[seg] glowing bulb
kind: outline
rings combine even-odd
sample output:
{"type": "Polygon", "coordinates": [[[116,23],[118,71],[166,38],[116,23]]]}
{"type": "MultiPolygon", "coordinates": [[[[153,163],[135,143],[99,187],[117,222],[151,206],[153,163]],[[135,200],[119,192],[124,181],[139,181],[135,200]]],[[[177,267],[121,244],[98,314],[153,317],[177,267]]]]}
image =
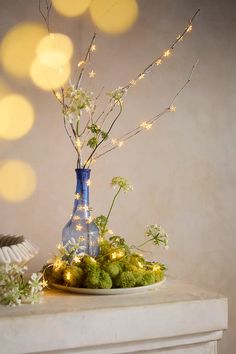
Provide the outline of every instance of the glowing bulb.
{"type": "Polygon", "coordinates": [[[117,144],[120,149],[124,144],[124,141],[119,141],[118,144],[117,144]]]}
{"type": "Polygon", "coordinates": [[[144,72],[143,74],[139,75],[138,79],[140,80],[144,78],[145,76],[144,72]]]}
{"type": "Polygon", "coordinates": [[[152,128],[152,123],[148,123],[145,121],[146,122],[142,122],[140,125],[140,127],[144,129],[149,130],[152,128]]]}
{"type": "Polygon", "coordinates": [[[187,32],[190,32],[191,31],[193,26],[191,25],[193,24],[190,24],[187,29],[187,32]]]}
{"type": "Polygon", "coordinates": [[[80,263],[81,261],[81,257],[77,256],[76,255],[73,259],[74,262],[76,263],[80,263]]]}
{"type": "Polygon", "coordinates": [[[87,225],[88,224],[92,223],[93,219],[92,216],[89,216],[86,221],[87,225]]]}
{"type": "Polygon", "coordinates": [[[80,220],[80,216],[76,215],[73,217],[74,222],[75,221],[76,221],[80,220]]]}
{"type": "Polygon", "coordinates": [[[85,61],[81,60],[83,61],[81,61],[78,63],[78,67],[80,67],[85,64],[85,61]]]}
{"type": "Polygon", "coordinates": [[[114,233],[110,228],[108,231],[108,234],[113,235],[114,233]]]}
{"type": "Polygon", "coordinates": [[[81,231],[83,227],[81,226],[83,225],[77,224],[76,227],[76,231],[81,231]]]}
{"type": "Polygon", "coordinates": [[[143,264],[139,261],[137,262],[139,267],[139,268],[143,268],[143,264]]]}
{"type": "Polygon", "coordinates": [[[96,74],[93,69],[89,74],[90,79],[91,78],[93,78],[97,75],[96,74]]]}
{"type": "Polygon", "coordinates": [[[117,139],[115,138],[114,137],[111,141],[113,145],[116,145],[117,143],[117,139]]]}
{"type": "Polygon", "coordinates": [[[76,142],[77,149],[80,150],[82,145],[81,140],[78,138],[77,137],[75,144],[76,142]]]}
{"type": "Polygon", "coordinates": [[[162,60],[160,59],[159,58],[156,62],[157,67],[158,66],[162,64],[162,60]]]}
{"type": "Polygon", "coordinates": [[[153,271],[156,271],[161,269],[160,265],[154,265],[153,267],[153,271]]]}
{"type": "Polygon", "coordinates": [[[90,51],[91,49],[91,53],[92,52],[96,51],[96,45],[94,43],[91,47],[90,51]]]}
{"type": "Polygon", "coordinates": [[[71,278],[71,274],[72,273],[68,272],[66,274],[66,279],[69,281],[71,278]]]}
{"type": "Polygon", "coordinates": [[[80,194],[78,193],[75,194],[75,199],[78,200],[80,199],[80,194]]]}
{"type": "Polygon", "coordinates": [[[172,104],[169,109],[171,112],[175,112],[176,110],[176,106],[175,106],[172,104]]]}
{"type": "Polygon", "coordinates": [[[135,80],[131,80],[130,83],[132,86],[136,85],[136,81],[135,80]]]}
{"type": "Polygon", "coordinates": [[[45,288],[48,286],[48,281],[44,279],[42,281],[42,287],[45,288]]]}
{"type": "Polygon", "coordinates": [[[171,52],[169,48],[168,50],[165,51],[163,55],[165,57],[166,57],[170,56],[171,52]]]}
{"type": "Polygon", "coordinates": [[[112,252],[111,254],[111,258],[114,259],[116,259],[117,254],[115,253],[117,252],[112,252]]]}
{"type": "Polygon", "coordinates": [[[96,260],[92,257],[90,257],[90,260],[94,263],[96,263],[96,260]]]}
{"type": "Polygon", "coordinates": [[[56,98],[60,101],[62,98],[61,94],[58,92],[55,93],[56,98]]]}

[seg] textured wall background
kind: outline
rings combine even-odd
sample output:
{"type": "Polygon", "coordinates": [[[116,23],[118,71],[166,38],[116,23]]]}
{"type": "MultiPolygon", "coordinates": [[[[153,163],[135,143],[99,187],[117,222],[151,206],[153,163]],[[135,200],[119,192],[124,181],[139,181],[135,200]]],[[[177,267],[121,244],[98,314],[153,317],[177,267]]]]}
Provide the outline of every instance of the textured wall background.
{"type": "MultiPolygon", "coordinates": [[[[173,57],[131,91],[125,102],[126,107],[122,120],[123,128],[115,131],[122,131],[153,115],[167,105],[186,79],[194,62],[199,58],[200,62],[190,85],[176,102],[177,112],[167,116],[152,130],[143,134],[118,151],[95,164],[92,173],[91,202],[97,215],[106,211],[113,192],[108,185],[113,176],[120,175],[128,178],[135,186],[134,192],[120,198],[111,222],[111,228],[134,244],[141,241],[146,224],[155,223],[163,225],[170,236],[170,247],[168,251],[158,253],[160,259],[168,265],[170,274],[224,294],[228,297],[230,306],[229,319],[230,327],[226,332],[220,346],[220,354],[234,354],[236,345],[234,334],[236,330],[236,271],[235,210],[236,190],[235,137],[236,132],[235,113],[236,105],[235,88],[236,32],[235,19],[236,3],[232,0],[176,0],[139,0],[140,16],[135,26],[126,34],[113,37],[100,33],[97,42],[97,51],[93,65],[97,73],[95,90],[104,85],[109,90],[127,82],[158,54],[163,51],[181,30],[197,8],[202,8],[192,33],[176,50],[173,57]]],[[[17,80],[2,73],[12,90],[26,95],[33,103],[36,113],[36,119],[33,129],[25,138],[12,142],[0,141],[0,159],[18,158],[31,164],[37,175],[37,188],[34,194],[24,202],[15,204],[0,200],[0,224],[2,233],[21,233],[40,246],[41,252],[31,264],[31,270],[38,269],[53,251],[61,236],[61,230],[70,215],[74,190],[74,178],[75,156],[63,129],[59,106],[50,93],[40,91],[28,81],[17,80]]],[[[28,20],[41,21],[37,8],[37,1],[11,0],[6,1],[0,0],[0,38],[15,23],[28,20]]],[[[81,57],[94,30],[90,17],[85,15],[78,19],[66,19],[54,13],[52,20],[54,30],[65,32],[77,43],[81,57]]]]}

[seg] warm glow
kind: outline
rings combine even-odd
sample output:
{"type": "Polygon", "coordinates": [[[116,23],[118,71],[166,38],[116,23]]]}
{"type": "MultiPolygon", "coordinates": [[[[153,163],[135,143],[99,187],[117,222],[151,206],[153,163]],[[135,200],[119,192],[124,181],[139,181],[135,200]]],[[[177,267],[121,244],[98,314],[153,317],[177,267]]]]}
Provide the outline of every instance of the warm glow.
{"type": "Polygon", "coordinates": [[[22,161],[16,160],[7,160],[0,163],[0,197],[8,201],[13,202],[20,202],[30,197],[34,191],[36,186],[36,177],[35,173],[29,164],[22,161]]]}
{"type": "Polygon", "coordinates": [[[57,68],[61,67],[67,63],[71,58],[73,54],[73,43],[69,37],[61,33],[50,33],[43,37],[38,44],[37,49],[37,55],[39,60],[44,64],[49,66],[53,68],[57,68]]]}
{"type": "Polygon", "coordinates": [[[32,127],[34,120],[34,112],[33,108],[31,104],[27,99],[20,95],[15,94],[11,94],[4,97],[0,100],[0,138],[11,140],[18,139],[22,137],[28,133],[32,127]]]}
{"type": "Polygon", "coordinates": [[[81,231],[83,227],[81,226],[83,225],[77,224],[76,227],[76,231],[81,231]]]}
{"type": "Polygon", "coordinates": [[[70,75],[71,68],[69,63],[60,68],[53,68],[49,66],[43,64],[39,59],[35,59],[31,67],[30,74],[31,78],[35,85],[44,90],[48,90],[49,91],[53,89],[57,89],[64,85],[67,81],[69,79],[70,75]]]}
{"type": "Polygon", "coordinates": [[[36,53],[36,49],[38,44],[41,39],[47,32],[44,26],[35,22],[25,22],[15,26],[7,32],[3,39],[1,46],[1,61],[4,68],[7,72],[15,76],[22,78],[29,76],[30,71],[30,67],[35,57],[36,53]]]}
{"type": "Polygon", "coordinates": [[[91,78],[94,78],[96,75],[96,73],[92,70],[89,74],[90,79],[91,78]]]}
{"type": "Polygon", "coordinates": [[[91,0],[52,0],[52,2],[53,6],[58,13],[67,17],[73,17],[78,16],[84,13],[88,8],[90,4],[91,0]]]}
{"type": "Polygon", "coordinates": [[[110,34],[115,34],[122,33],[130,29],[138,18],[138,6],[136,0],[93,0],[90,7],[90,12],[92,19],[98,28],[103,31],[110,34]]]}

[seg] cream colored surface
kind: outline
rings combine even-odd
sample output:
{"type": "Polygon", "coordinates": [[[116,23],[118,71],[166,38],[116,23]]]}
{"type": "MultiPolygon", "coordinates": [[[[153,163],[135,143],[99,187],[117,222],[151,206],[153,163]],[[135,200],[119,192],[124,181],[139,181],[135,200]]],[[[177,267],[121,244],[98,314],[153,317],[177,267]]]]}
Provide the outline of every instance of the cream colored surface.
{"type": "Polygon", "coordinates": [[[61,349],[64,354],[76,353],[87,354],[106,354],[136,353],[141,351],[149,353],[154,352],[179,354],[182,352],[190,354],[217,354],[217,340],[221,339],[223,330],[227,328],[227,300],[218,295],[179,281],[169,278],[163,287],[145,294],[102,296],[77,295],[54,291],[46,293],[41,305],[19,307],[14,309],[0,306],[0,317],[1,345],[0,354],[22,354],[40,352],[57,354],[61,349]],[[14,332],[14,341],[8,340],[14,332]],[[24,326],[20,325],[24,317],[24,326]]]}
{"type": "MultiPolygon", "coordinates": [[[[152,257],[160,259],[168,264],[170,274],[224,294],[229,297],[229,326],[220,345],[220,354],[234,354],[236,346],[235,332],[236,328],[236,280],[235,202],[236,198],[235,179],[236,175],[235,152],[236,121],[234,116],[236,107],[235,88],[236,39],[235,22],[236,3],[232,0],[147,0],[140,0],[140,17],[133,29],[126,34],[115,37],[99,33],[95,58],[92,67],[97,73],[94,92],[98,92],[103,84],[109,90],[127,82],[158,54],[165,49],[186,24],[186,20],[200,7],[201,11],[191,34],[176,50],[173,56],[167,62],[131,91],[125,102],[126,108],[122,118],[123,128],[118,128],[117,133],[129,128],[155,114],[168,104],[185,80],[194,62],[199,58],[199,65],[190,85],[176,103],[177,111],[163,119],[154,129],[140,136],[115,153],[97,162],[92,172],[91,202],[97,215],[106,211],[112,195],[109,185],[111,178],[116,175],[127,177],[135,186],[134,192],[120,198],[110,228],[126,237],[130,243],[140,243],[145,225],[152,223],[163,224],[170,237],[170,249],[166,252],[155,251],[152,257]]],[[[61,230],[70,215],[74,190],[74,179],[75,155],[64,132],[59,106],[51,94],[35,88],[28,82],[15,80],[3,74],[10,87],[32,101],[36,112],[36,121],[32,130],[24,139],[13,142],[0,141],[0,159],[23,159],[30,163],[37,173],[38,188],[31,198],[17,205],[0,201],[0,224],[2,233],[21,233],[40,246],[41,252],[32,263],[31,270],[38,269],[52,253],[61,236],[61,230]]],[[[94,30],[89,16],[85,15],[78,19],[66,19],[55,14],[53,18],[53,30],[71,35],[80,59],[94,30]]],[[[37,1],[1,1],[0,30],[1,37],[16,22],[28,20],[42,20],[37,12],[37,1]]]]}

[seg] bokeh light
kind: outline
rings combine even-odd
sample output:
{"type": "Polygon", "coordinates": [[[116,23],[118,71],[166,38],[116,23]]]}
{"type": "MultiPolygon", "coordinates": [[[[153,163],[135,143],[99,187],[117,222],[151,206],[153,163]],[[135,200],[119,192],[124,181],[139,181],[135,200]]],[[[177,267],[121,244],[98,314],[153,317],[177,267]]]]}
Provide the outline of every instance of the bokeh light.
{"type": "Polygon", "coordinates": [[[61,33],[52,33],[43,37],[38,44],[37,49],[37,55],[38,59],[44,64],[53,67],[53,68],[58,67],[58,68],[66,64],[71,58],[73,54],[73,43],[69,37],[61,33]]]}
{"type": "Polygon", "coordinates": [[[70,76],[71,71],[70,64],[69,62],[64,65],[65,66],[59,67],[54,67],[43,64],[38,58],[36,58],[31,66],[30,74],[31,78],[35,85],[44,90],[48,90],[49,91],[53,89],[55,90],[59,88],[65,84],[68,80],[70,76]]]}
{"type": "Polygon", "coordinates": [[[138,5],[136,0],[93,0],[90,6],[90,12],[92,19],[98,28],[103,31],[107,33],[113,34],[117,34],[122,33],[130,29],[138,18],[138,5]]]}
{"type": "Polygon", "coordinates": [[[35,173],[29,164],[25,162],[18,160],[8,160],[0,162],[0,198],[12,202],[19,202],[23,201],[31,196],[34,191],[36,187],[36,177],[35,173]]]}
{"type": "Polygon", "coordinates": [[[52,3],[56,11],[62,15],[69,17],[79,16],[80,15],[84,13],[88,8],[90,4],[91,0],[52,0],[52,3]]]}
{"type": "Polygon", "coordinates": [[[17,77],[22,78],[29,76],[30,67],[35,57],[36,53],[36,49],[38,44],[42,37],[46,35],[47,32],[44,26],[35,22],[25,22],[15,26],[7,32],[2,41],[0,51],[1,61],[4,68],[7,72],[17,77]]]}
{"type": "Polygon", "coordinates": [[[9,94],[11,95],[7,95],[0,99],[0,138],[11,140],[18,139],[22,137],[28,133],[32,127],[34,120],[34,111],[32,106],[30,102],[26,98],[21,95],[13,94],[9,94]]]}

